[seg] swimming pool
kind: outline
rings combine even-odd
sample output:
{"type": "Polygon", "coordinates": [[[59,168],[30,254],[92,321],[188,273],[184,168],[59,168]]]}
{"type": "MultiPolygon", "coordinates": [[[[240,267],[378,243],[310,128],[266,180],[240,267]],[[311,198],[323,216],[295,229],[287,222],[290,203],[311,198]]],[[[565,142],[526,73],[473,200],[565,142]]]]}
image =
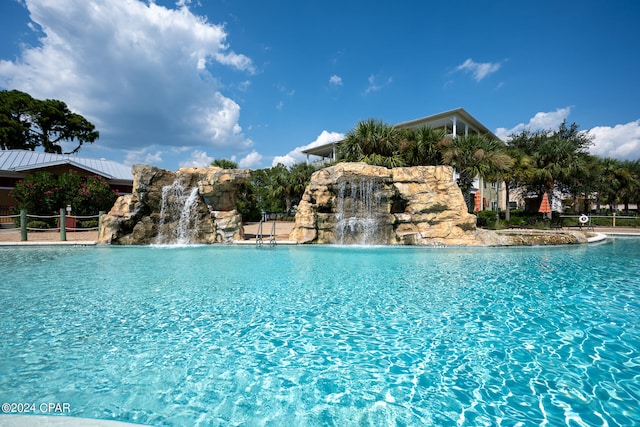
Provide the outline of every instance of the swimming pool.
{"type": "Polygon", "coordinates": [[[0,329],[0,402],[68,403],[67,415],[166,426],[286,425],[465,426],[593,425],[632,426],[640,424],[640,238],[614,238],[600,244],[556,247],[500,248],[375,248],[302,246],[267,248],[224,246],[170,248],[128,247],[0,247],[0,329]]]}

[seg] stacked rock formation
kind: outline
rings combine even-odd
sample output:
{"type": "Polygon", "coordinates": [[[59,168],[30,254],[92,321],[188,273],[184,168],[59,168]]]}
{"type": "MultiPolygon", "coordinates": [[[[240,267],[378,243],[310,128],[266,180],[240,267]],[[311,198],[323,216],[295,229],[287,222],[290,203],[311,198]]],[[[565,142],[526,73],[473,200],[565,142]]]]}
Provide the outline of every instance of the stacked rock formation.
{"type": "MultiPolygon", "coordinates": [[[[294,226],[288,240],[298,243],[411,245],[434,246],[499,246],[585,243],[588,237],[583,232],[566,230],[550,232],[535,230],[513,230],[493,231],[476,229],[476,216],[468,213],[462,193],[453,178],[453,169],[446,166],[431,166],[389,169],[360,163],[340,163],[314,173],[299,205],[294,226]]],[[[134,179],[132,194],[119,197],[110,212],[102,217],[98,240],[102,244],[197,244],[228,243],[244,240],[242,220],[235,203],[242,185],[249,182],[251,175],[249,170],[214,168],[186,168],[173,172],[147,165],[134,165],[133,170],[134,179]]]]}
{"type": "MultiPolygon", "coordinates": [[[[486,243],[476,229],[476,217],[468,212],[462,193],[453,178],[453,168],[446,166],[428,166],[390,169],[359,163],[340,163],[314,173],[298,207],[295,226],[290,235],[290,239],[299,243],[341,243],[342,236],[336,236],[336,230],[340,230],[339,222],[354,212],[340,212],[345,184],[370,180],[376,183],[375,209],[374,216],[381,223],[376,226],[378,238],[372,243],[383,244],[436,245],[481,245],[486,243]]],[[[358,232],[355,228],[349,231],[358,232]]],[[[346,203],[353,205],[353,201],[346,203]]]]}
{"type": "Polygon", "coordinates": [[[110,212],[102,217],[99,239],[99,243],[124,244],[184,243],[194,244],[215,243],[226,243],[243,239],[242,219],[236,208],[236,200],[240,185],[249,182],[251,172],[247,170],[214,168],[184,168],[174,172],[147,165],[133,165],[132,170],[134,177],[132,194],[119,197],[110,212]],[[184,213],[178,208],[176,214],[169,214],[165,206],[184,206],[188,199],[189,206],[183,207],[184,213]],[[176,236],[177,231],[182,227],[181,221],[187,222],[185,236],[176,236]],[[186,238],[188,241],[176,240],[177,237],[186,238]]]}

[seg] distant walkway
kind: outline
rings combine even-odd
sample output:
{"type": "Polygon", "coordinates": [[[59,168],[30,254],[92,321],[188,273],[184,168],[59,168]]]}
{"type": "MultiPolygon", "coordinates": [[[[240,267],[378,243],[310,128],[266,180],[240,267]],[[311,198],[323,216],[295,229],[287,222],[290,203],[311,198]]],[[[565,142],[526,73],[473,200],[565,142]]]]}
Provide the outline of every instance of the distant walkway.
{"type": "Polygon", "coordinates": [[[98,230],[86,231],[78,231],[76,232],[66,231],[66,242],[60,240],[60,232],[56,230],[46,231],[29,231],[27,235],[27,242],[21,241],[21,236],[20,229],[15,228],[13,229],[0,229],[0,245],[12,245],[21,244],[25,245],[48,244],[96,244],[98,237],[98,230]]]}
{"type": "MultiPolygon", "coordinates": [[[[293,221],[275,221],[275,238],[276,242],[289,242],[289,235],[295,224],[293,221]]],[[[243,224],[245,241],[255,241],[257,232],[258,232],[259,222],[247,222],[243,224]]],[[[262,235],[264,240],[268,242],[274,221],[268,221],[263,223],[262,228],[262,235]]]]}
{"type": "MultiPolygon", "coordinates": [[[[66,242],[60,241],[60,232],[56,230],[46,231],[29,231],[26,242],[22,242],[19,228],[13,228],[11,229],[0,229],[0,245],[14,245],[59,244],[86,244],[91,245],[96,244],[98,237],[98,230],[91,231],[66,232],[66,242]]],[[[294,225],[294,221],[276,221],[276,227],[275,238],[276,242],[287,242],[291,231],[294,225]]],[[[244,224],[244,230],[245,242],[255,242],[259,222],[249,222],[244,224]]],[[[269,236],[271,232],[273,221],[263,222],[263,237],[268,242],[269,236]]]]}
{"type": "Polygon", "coordinates": [[[634,227],[594,227],[595,232],[603,233],[609,235],[635,235],[640,236],[640,228],[634,227]]]}
{"type": "MultiPolygon", "coordinates": [[[[0,245],[76,244],[95,245],[98,239],[98,230],[89,231],[66,232],[66,242],[60,241],[60,231],[29,231],[27,242],[21,242],[20,230],[16,228],[12,229],[0,229],[0,245]]],[[[603,233],[607,235],[621,235],[640,236],[640,228],[628,227],[595,227],[593,231],[599,233],[603,233]]],[[[290,221],[276,221],[276,232],[275,236],[276,242],[287,242],[289,239],[289,234],[294,226],[294,222],[290,221]]],[[[259,222],[249,222],[244,224],[244,229],[245,243],[255,242],[259,222]]],[[[273,221],[263,223],[263,237],[268,241],[273,221]]],[[[575,230],[580,229],[577,227],[566,227],[565,229],[575,230]]]]}

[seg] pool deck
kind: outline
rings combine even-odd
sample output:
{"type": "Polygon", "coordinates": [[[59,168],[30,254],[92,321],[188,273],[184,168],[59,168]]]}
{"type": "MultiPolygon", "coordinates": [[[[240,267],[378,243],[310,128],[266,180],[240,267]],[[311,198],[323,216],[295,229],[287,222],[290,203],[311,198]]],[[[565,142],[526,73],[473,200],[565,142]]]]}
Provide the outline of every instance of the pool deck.
{"type": "MultiPolygon", "coordinates": [[[[57,231],[47,231],[29,232],[27,241],[21,241],[20,229],[0,229],[0,246],[32,246],[55,245],[84,246],[92,246],[97,244],[98,235],[98,231],[66,232],[66,241],[60,241],[60,233],[57,231]]],[[[607,236],[636,236],[640,237],[640,228],[624,227],[596,227],[592,230],[584,230],[607,236]]],[[[297,243],[289,240],[289,234],[294,224],[291,222],[277,221],[276,225],[275,242],[279,245],[293,245],[297,243]]],[[[255,245],[258,227],[258,223],[245,223],[244,228],[245,240],[234,241],[234,244],[243,245],[255,245]]],[[[272,222],[263,224],[263,244],[268,245],[272,222]]],[[[589,241],[603,240],[601,238],[589,241]]],[[[578,228],[570,228],[574,231],[578,228]]],[[[553,232],[552,229],[547,232],[553,232]]]]}
{"type": "MultiPolygon", "coordinates": [[[[21,241],[20,229],[15,228],[9,229],[0,229],[0,246],[32,246],[55,245],[86,246],[97,245],[98,233],[96,230],[92,231],[66,232],[66,241],[61,241],[59,231],[30,231],[27,236],[27,241],[21,241]]],[[[278,245],[297,244],[289,240],[289,234],[293,227],[294,223],[290,221],[276,221],[275,236],[275,240],[278,245]]],[[[259,222],[244,223],[244,240],[234,241],[234,244],[243,245],[255,245],[259,222]]],[[[269,234],[272,229],[272,222],[263,223],[263,241],[265,245],[269,244],[269,234]]]]}

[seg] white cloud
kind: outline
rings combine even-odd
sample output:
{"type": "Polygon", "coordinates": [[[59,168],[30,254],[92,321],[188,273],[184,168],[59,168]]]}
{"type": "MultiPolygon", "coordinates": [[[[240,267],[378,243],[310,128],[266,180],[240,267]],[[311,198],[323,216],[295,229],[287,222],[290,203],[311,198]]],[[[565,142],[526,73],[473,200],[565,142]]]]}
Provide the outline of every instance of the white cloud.
{"type": "Polygon", "coordinates": [[[127,165],[131,165],[139,163],[150,164],[156,164],[162,162],[163,159],[162,156],[165,153],[161,150],[159,150],[154,146],[150,146],[139,149],[133,150],[128,150],[125,158],[123,163],[127,165]]]}
{"type": "Polygon", "coordinates": [[[232,51],[226,43],[227,36],[224,26],[209,23],[206,18],[195,15],[188,9],[189,0],[180,0],[175,9],[135,0],[23,0],[32,20],[30,27],[39,29],[39,46],[25,46],[15,61],[0,60],[0,87],[22,90],[39,99],[52,98],[66,102],[72,110],[81,114],[94,123],[102,136],[96,144],[111,148],[127,150],[133,159],[149,146],[196,146],[246,149],[253,144],[245,137],[239,124],[239,105],[219,92],[221,83],[206,67],[214,62],[251,75],[255,70],[251,59],[232,51]]]}
{"type": "Polygon", "coordinates": [[[469,58],[463,63],[455,68],[455,71],[462,71],[471,72],[473,76],[474,80],[479,82],[485,78],[489,75],[497,71],[501,68],[501,63],[478,63],[469,58]]]}
{"type": "Polygon", "coordinates": [[[191,154],[190,158],[179,163],[179,167],[183,168],[186,167],[205,167],[210,166],[214,159],[213,157],[208,156],[206,152],[199,150],[194,150],[191,154]]]}
{"type": "Polygon", "coordinates": [[[253,74],[256,72],[256,71],[252,63],[251,59],[241,54],[236,54],[235,52],[223,53],[218,52],[214,56],[217,61],[221,64],[226,65],[230,65],[240,70],[245,70],[253,74]]]}
{"type": "MultiPolygon", "coordinates": [[[[624,124],[618,124],[612,127],[608,126],[598,126],[585,131],[593,138],[593,144],[590,148],[590,153],[601,157],[609,157],[622,160],[635,160],[640,159],[640,119],[624,124]]],[[[526,123],[521,123],[510,129],[498,128],[494,134],[506,142],[512,134],[518,133],[526,129],[533,131],[542,130],[553,130],[558,129],[562,122],[567,119],[571,111],[571,107],[564,107],[551,112],[538,112],[526,123]]]]}
{"type": "Polygon", "coordinates": [[[296,148],[283,156],[275,156],[272,163],[272,167],[278,164],[282,164],[288,167],[290,167],[298,163],[306,162],[306,155],[301,152],[303,150],[319,146],[344,139],[345,135],[337,132],[330,132],[323,130],[321,134],[316,139],[316,140],[304,146],[296,148]]]}
{"type": "Polygon", "coordinates": [[[239,168],[247,168],[254,169],[259,166],[259,165],[262,160],[263,156],[254,150],[253,150],[238,162],[239,168]]]}
{"type": "Polygon", "coordinates": [[[342,86],[343,84],[342,79],[340,76],[336,75],[332,75],[329,80],[329,83],[333,86],[342,86]]]}
{"type": "Polygon", "coordinates": [[[251,81],[247,80],[244,81],[239,83],[238,86],[237,86],[240,91],[245,92],[249,89],[251,85],[251,81]]]}
{"type": "Polygon", "coordinates": [[[197,140],[205,142],[209,145],[221,147],[228,146],[234,146],[240,148],[247,148],[253,145],[252,141],[244,137],[242,130],[238,123],[240,112],[240,106],[232,100],[217,93],[214,95],[215,107],[194,107],[193,114],[192,123],[196,124],[195,131],[191,132],[192,136],[197,140]]]}
{"type": "Polygon", "coordinates": [[[640,159],[640,119],[635,121],[624,124],[618,124],[613,127],[603,126],[595,127],[589,130],[589,133],[593,138],[594,145],[591,147],[590,152],[601,157],[609,157],[624,160],[636,160],[640,159]]]}
{"type": "Polygon", "coordinates": [[[557,129],[560,125],[569,115],[571,111],[571,107],[567,107],[563,108],[560,108],[552,112],[538,112],[530,119],[528,123],[520,123],[510,129],[502,128],[498,128],[494,134],[504,141],[507,141],[512,134],[518,133],[526,129],[533,131],[540,130],[548,130],[557,129]]]}
{"type": "Polygon", "coordinates": [[[380,84],[378,81],[377,77],[371,74],[368,78],[368,86],[365,90],[365,94],[378,91],[382,89],[383,87],[392,83],[393,82],[393,78],[392,77],[388,77],[384,83],[380,84]]]}

